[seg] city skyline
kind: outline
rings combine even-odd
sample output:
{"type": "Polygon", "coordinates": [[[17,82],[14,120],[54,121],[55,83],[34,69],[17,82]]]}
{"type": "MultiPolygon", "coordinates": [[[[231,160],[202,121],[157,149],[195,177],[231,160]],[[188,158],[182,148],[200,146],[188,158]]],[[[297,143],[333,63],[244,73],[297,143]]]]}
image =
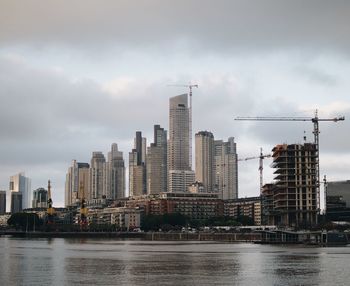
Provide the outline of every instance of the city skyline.
{"type": "MultiPolygon", "coordinates": [[[[319,110],[320,117],[346,116],[344,123],[320,123],[320,152],[321,176],[326,175],[329,180],[348,180],[350,175],[349,121],[350,111],[349,95],[350,85],[346,75],[350,72],[348,25],[349,27],[349,3],[318,1],[279,3],[272,1],[222,1],[215,5],[208,1],[193,1],[166,3],[159,1],[122,3],[118,1],[106,1],[106,6],[81,2],[85,9],[78,10],[65,3],[52,6],[41,3],[39,10],[35,0],[19,4],[14,1],[6,1],[1,4],[0,15],[0,141],[0,190],[7,190],[10,176],[23,171],[32,179],[32,190],[45,186],[51,178],[54,205],[64,205],[64,185],[66,173],[72,159],[82,162],[90,162],[91,151],[102,151],[105,155],[113,142],[117,143],[126,160],[133,143],[134,132],[139,129],[149,141],[153,135],[153,124],[168,127],[168,98],[187,92],[186,88],[166,86],[170,84],[198,84],[199,88],[193,91],[193,118],[192,137],[200,130],[208,130],[218,138],[235,137],[239,159],[258,155],[261,146],[266,154],[278,143],[302,143],[305,129],[308,142],[313,140],[312,123],[286,123],[234,122],[235,116],[313,116],[315,108],[319,110]]],[[[257,196],[259,189],[258,159],[239,163],[239,196],[257,196]]],[[[273,177],[269,159],[265,159],[264,182],[269,183],[273,177]]]]}

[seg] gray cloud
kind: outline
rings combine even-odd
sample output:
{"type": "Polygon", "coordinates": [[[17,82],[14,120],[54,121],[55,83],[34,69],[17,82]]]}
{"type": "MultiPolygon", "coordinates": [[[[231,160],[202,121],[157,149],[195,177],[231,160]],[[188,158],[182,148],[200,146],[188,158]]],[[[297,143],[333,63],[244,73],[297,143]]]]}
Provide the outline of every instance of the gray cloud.
{"type": "MultiPolygon", "coordinates": [[[[62,205],[65,172],[71,160],[89,161],[92,151],[99,150],[106,153],[112,142],[117,142],[126,159],[136,130],[141,130],[147,138],[152,138],[152,125],[158,123],[168,129],[168,97],[187,91],[166,86],[172,83],[187,83],[191,78],[200,88],[194,90],[193,131],[211,130],[217,139],[237,138],[239,157],[257,156],[261,145],[267,153],[275,144],[301,142],[306,129],[308,139],[312,140],[312,123],[280,123],[234,122],[234,116],[312,116],[314,107],[321,106],[323,117],[345,115],[348,121],[340,123],[321,123],[322,168],[329,174],[337,174],[337,178],[346,178],[348,171],[346,163],[343,171],[335,168],[329,157],[338,156],[339,160],[346,160],[348,153],[350,108],[347,102],[350,40],[348,36],[350,5],[344,1],[223,1],[144,1],[44,1],[4,1],[0,5],[0,183],[2,188],[7,188],[8,177],[19,171],[26,171],[33,179],[33,187],[45,186],[48,176],[55,182],[55,201],[62,205]]],[[[258,181],[257,160],[240,164],[240,195],[258,195],[258,181]]],[[[266,182],[273,179],[266,160],[266,182]]]]}
{"type": "Polygon", "coordinates": [[[139,48],[166,51],[165,47],[170,51],[185,48],[196,54],[201,51],[230,53],[239,51],[254,50],[302,49],[309,48],[311,53],[330,50],[336,50],[348,53],[350,46],[348,31],[350,15],[350,4],[346,1],[276,1],[272,0],[258,1],[240,1],[224,0],[213,2],[209,0],[193,1],[162,1],[158,0],[148,1],[79,1],[69,2],[28,0],[24,2],[4,0],[1,5],[0,14],[0,41],[4,44],[21,44],[30,42],[34,45],[63,44],[78,46],[82,49],[90,49],[98,54],[101,47],[108,46],[139,48]]]}

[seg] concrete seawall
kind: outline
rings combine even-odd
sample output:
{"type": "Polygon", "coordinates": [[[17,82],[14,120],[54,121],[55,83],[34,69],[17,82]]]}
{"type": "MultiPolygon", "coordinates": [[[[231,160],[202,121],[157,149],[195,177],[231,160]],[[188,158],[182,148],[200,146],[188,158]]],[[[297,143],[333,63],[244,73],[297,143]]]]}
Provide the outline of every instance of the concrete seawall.
{"type": "Polygon", "coordinates": [[[145,240],[161,240],[159,241],[166,240],[178,240],[205,241],[217,241],[240,242],[248,242],[261,241],[261,237],[260,233],[171,233],[153,232],[151,233],[146,233],[145,240]]]}
{"type": "Polygon", "coordinates": [[[239,242],[250,242],[261,241],[261,233],[188,233],[177,232],[175,233],[153,232],[14,232],[8,231],[6,232],[0,232],[0,235],[7,235],[15,237],[40,238],[94,238],[129,239],[134,239],[156,241],[216,241],[239,242]]]}

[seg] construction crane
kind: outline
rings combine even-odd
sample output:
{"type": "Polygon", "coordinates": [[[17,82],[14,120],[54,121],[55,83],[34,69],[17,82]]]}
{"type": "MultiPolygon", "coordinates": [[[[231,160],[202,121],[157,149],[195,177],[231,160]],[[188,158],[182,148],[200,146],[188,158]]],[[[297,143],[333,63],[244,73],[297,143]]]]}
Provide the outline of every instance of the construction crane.
{"type": "Polygon", "coordinates": [[[272,157],[272,155],[270,154],[263,154],[262,149],[261,147],[260,150],[260,156],[249,157],[245,158],[238,159],[237,161],[245,161],[255,159],[259,159],[259,170],[258,168],[260,175],[260,194],[262,193],[263,185],[263,160],[266,158],[272,157]]]}
{"type": "Polygon", "coordinates": [[[320,210],[320,182],[319,159],[319,122],[328,121],[332,122],[345,121],[345,116],[330,118],[318,118],[318,112],[316,109],[314,117],[236,117],[235,120],[256,121],[311,121],[313,124],[314,143],[316,147],[316,181],[317,201],[318,213],[320,210]]]}
{"type": "Polygon", "coordinates": [[[88,211],[86,207],[86,205],[84,193],[84,187],[82,182],[80,182],[79,193],[78,195],[80,199],[81,197],[80,206],[80,222],[81,228],[85,227],[87,224],[87,215],[88,211]]]}
{"type": "Polygon", "coordinates": [[[47,212],[47,221],[50,225],[51,224],[55,221],[53,221],[54,211],[55,213],[53,206],[53,202],[51,196],[51,184],[49,179],[48,182],[48,196],[47,205],[48,203],[47,212]]]}
{"type": "Polygon", "coordinates": [[[185,87],[189,88],[189,98],[190,96],[189,103],[189,139],[190,143],[189,148],[189,158],[190,156],[189,163],[191,168],[192,166],[192,90],[193,88],[197,88],[199,87],[198,84],[172,84],[167,86],[178,87],[185,87]]]}

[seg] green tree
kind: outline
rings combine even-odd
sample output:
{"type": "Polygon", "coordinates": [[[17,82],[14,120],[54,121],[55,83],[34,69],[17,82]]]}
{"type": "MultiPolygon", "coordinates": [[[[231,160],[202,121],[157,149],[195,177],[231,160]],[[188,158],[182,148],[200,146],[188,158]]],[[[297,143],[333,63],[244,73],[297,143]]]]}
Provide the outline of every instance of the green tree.
{"type": "Polygon", "coordinates": [[[24,231],[33,231],[35,227],[37,230],[42,224],[42,220],[39,218],[37,214],[33,213],[25,213],[21,212],[23,213],[16,213],[11,215],[7,222],[9,226],[15,227],[17,231],[19,229],[20,229],[24,231]]]}

